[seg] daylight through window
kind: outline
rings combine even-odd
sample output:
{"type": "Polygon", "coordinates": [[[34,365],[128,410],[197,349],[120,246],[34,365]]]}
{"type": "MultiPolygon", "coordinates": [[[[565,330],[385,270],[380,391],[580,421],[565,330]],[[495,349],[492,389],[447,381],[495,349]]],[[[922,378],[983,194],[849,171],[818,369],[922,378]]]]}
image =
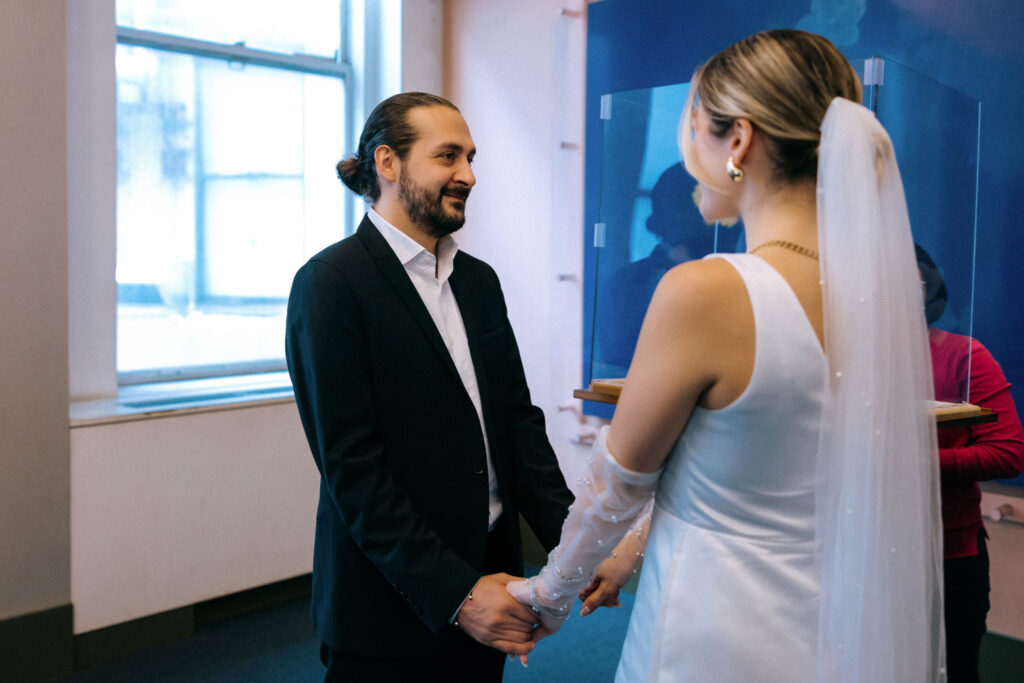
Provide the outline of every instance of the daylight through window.
{"type": "Polygon", "coordinates": [[[284,311],[292,275],[306,258],[343,235],[343,192],[332,169],[344,150],[347,68],[340,60],[342,17],[339,0],[306,0],[291,3],[185,0],[117,0],[117,367],[121,384],[283,369],[284,311]]]}

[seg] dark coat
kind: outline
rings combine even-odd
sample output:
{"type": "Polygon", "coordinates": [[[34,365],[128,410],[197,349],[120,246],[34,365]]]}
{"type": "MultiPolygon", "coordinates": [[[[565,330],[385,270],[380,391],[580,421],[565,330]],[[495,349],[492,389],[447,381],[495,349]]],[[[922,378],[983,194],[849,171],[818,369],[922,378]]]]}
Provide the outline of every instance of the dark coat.
{"type": "MultiPolygon", "coordinates": [[[[487,535],[488,483],[484,445],[477,413],[426,307],[395,254],[367,217],[354,235],[333,244],[309,260],[296,274],[288,304],[286,354],[300,416],[321,478],[314,556],[312,617],[323,641],[336,650],[378,657],[424,656],[436,653],[452,634],[451,617],[481,575],[487,535]]],[[[497,276],[487,264],[458,251],[449,282],[463,319],[479,387],[489,446],[510,538],[508,573],[519,575],[523,572],[519,525],[520,512],[547,549],[555,545],[571,498],[546,435],[542,411],[531,404],[521,362],[497,276]]]]}

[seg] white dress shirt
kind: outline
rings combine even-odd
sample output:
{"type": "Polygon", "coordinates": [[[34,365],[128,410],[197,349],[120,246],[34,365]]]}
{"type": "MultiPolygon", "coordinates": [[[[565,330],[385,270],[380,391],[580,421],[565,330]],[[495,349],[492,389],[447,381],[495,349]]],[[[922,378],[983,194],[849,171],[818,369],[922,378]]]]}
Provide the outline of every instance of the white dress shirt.
{"type": "Polygon", "coordinates": [[[368,211],[368,216],[398,258],[420,296],[449,352],[464,386],[474,406],[479,419],[484,443],[488,474],[489,494],[489,529],[502,513],[495,472],[491,460],[478,384],[462,317],[448,280],[453,271],[453,262],[459,246],[450,235],[439,239],[436,257],[414,240],[387,221],[371,207],[368,211]]]}

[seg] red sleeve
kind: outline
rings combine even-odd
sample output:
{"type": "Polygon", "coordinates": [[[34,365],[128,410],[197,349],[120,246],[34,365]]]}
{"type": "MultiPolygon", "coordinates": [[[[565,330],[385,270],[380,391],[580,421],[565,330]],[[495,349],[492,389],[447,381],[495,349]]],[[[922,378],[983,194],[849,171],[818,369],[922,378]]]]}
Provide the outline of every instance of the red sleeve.
{"type": "Polygon", "coordinates": [[[1010,391],[1010,386],[999,365],[985,347],[976,340],[972,340],[970,383],[970,403],[993,410],[998,416],[998,421],[970,427],[970,436],[966,445],[940,449],[940,465],[943,476],[972,481],[1014,477],[1024,471],[1024,433],[1010,391]]]}

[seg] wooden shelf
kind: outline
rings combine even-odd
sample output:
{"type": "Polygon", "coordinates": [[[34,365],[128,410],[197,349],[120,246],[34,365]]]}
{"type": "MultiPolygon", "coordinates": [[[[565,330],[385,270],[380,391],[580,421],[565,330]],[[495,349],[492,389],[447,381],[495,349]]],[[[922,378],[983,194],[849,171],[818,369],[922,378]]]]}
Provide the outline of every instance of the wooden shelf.
{"type": "MultiPolygon", "coordinates": [[[[998,417],[992,410],[966,403],[945,403],[937,402],[935,409],[937,428],[944,429],[973,425],[997,421],[998,417]]],[[[575,398],[610,404],[616,404],[625,382],[625,379],[599,379],[592,381],[589,389],[577,389],[572,393],[575,398]]]]}
{"type": "Polygon", "coordinates": [[[599,379],[592,381],[588,389],[580,389],[574,390],[573,395],[576,398],[611,404],[616,404],[626,379],[599,379]]]}
{"type": "Polygon", "coordinates": [[[938,429],[944,429],[998,421],[998,416],[990,409],[966,403],[942,404],[936,406],[935,411],[938,429]]]}

